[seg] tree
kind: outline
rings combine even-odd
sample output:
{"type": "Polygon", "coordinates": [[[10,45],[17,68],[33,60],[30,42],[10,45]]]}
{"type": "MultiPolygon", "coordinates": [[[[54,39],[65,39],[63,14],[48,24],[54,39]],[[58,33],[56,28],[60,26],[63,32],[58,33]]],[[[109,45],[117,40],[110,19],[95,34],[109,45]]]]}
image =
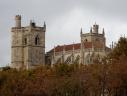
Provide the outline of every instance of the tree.
{"type": "Polygon", "coordinates": [[[121,38],[118,40],[118,42],[113,50],[110,55],[113,59],[119,59],[119,57],[123,55],[123,56],[127,56],[127,38],[123,37],[119,37],[121,38]]]}

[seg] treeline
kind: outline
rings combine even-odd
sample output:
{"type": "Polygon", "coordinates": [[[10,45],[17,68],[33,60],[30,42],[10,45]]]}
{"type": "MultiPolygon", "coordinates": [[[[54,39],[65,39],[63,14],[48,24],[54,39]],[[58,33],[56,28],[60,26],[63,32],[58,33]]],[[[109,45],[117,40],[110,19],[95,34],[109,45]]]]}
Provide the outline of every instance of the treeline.
{"type": "Polygon", "coordinates": [[[122,37],[121,37],[112,52],[108,56],[103,59],[101,63],[100,62],[95,64],[87,65],[80,65],[80,66],[76,64],[69,65],[63,64],[57,64],[53,67],[52,68],[48,66],[42,67],[32,70],[23,70],[17,71],[16,69],[12,69],[6,68],[2,71],[0,71],[0,96],[127,96],[127,39],[122,37]]]}

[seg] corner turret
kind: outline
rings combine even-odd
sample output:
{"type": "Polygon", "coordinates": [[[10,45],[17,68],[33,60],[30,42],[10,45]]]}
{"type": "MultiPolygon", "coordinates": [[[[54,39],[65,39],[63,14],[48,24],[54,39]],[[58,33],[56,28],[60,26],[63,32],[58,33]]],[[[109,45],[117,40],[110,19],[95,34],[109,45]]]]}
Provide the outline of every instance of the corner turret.
{"type": "Polygon", "coordinates": [[[98,33],[99,25],[96,24],[96,22],[93,26],[93,33],[98,33]]]}
{"type": "Polygon", "coordinates": [[[81,27],[80,34],[81,36],[83,32],[82,33],[82,29],[81,27]]]}
{"type": "Polygon", "coordinates": [[[104,27],[102,31],[103,37],[105,34],[105,32],[104,27]]]}
{"type": "Polygon", "coordinates": [[[15,27],[20,28],[21,28],[21,15],[16,15],[15,18],[15,27]]]}
{"type": "Polygon", "coordinates": [[[36,23],[34,21],[30,20],[30,27],[36,27],[36,23]]]}
{"type": "Polygon", "coordinates": [[[44,22],[43,28],[44,26],[44,30],[46,33],[46,23],[44,22]]]}
{"type": "Polygon", "coordinates": [[[90,33],[92,33],[92,26],[90,29],[90,33]]]}

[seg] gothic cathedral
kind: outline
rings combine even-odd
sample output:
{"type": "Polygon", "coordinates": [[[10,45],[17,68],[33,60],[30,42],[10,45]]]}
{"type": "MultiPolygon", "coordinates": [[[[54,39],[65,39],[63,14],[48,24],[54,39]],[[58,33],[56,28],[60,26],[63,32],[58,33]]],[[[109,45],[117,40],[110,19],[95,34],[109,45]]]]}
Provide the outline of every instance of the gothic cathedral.
{"type": "Polygon", "coordinates": [[[46,24],[44,23],[43,27],[41,27],[37,26],[35,22],[31,21],[30,20],[30,24],[28,26],[24,27],[21,26],[21,17],[20,15],[16,15],[15,18],[15,27],[12,27],[11,33],[12,31],[12,38],[11,55],[11,66],[12,68],[21,69],[32,69],[42,65],[47,64],[51,66],[55,64],[61,64],[59,63],[70,64],[93,64],[96,62],[94,61],[101,62],[103,57],[104,57],[111,52],[111,48],[108,48],[106,45],[106,41],[104,28],[100,34],[99,30],[99,25],[98,25],[95,23],[92,27],[89,32],[85,33],[82,32],[82,28],[81,31],[80,35],[81,39],[81,42],[73,44],[65,45],[60,46],[60,45],[57,46],[52,49],[45,54],[45,40],[46,24]]]}
{"type": "Polygon", "coordinates": [[[110,53],[111,49],[106,46],[106,41],[104,29],[103,29],[101,33],[99,31],[99,25],[97,25],[96,22],[90,30],[90,32],[84,33],[83,33],[81,28],[81,32],[80,34],[81,40],[81,41],[82,42],[73,44],[65,45],[59,45],[55,47],[48,52],[47,53],[46,58],[48,62],[46,64],[52,65],[55,64],[62,64],[60,63],[69,64],[94,64],[98,62],[101,62],[103,57],[104,57],[108,54],[110,53]]]}

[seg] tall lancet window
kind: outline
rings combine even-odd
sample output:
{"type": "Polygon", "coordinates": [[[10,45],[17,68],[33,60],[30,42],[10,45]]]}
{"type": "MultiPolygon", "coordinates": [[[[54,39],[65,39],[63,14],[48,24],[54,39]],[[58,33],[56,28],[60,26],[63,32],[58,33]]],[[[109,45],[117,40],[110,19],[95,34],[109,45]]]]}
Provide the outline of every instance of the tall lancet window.
{"type": "Polygon", "coordinates": [[[38,34],[35,38],[35,45],[39,45],[39,37],[38,34]]]}
{"type": "Polygon", "coordinates": [[[27,45],[27,38],[24,38],[24,44],[27,45]]]}

